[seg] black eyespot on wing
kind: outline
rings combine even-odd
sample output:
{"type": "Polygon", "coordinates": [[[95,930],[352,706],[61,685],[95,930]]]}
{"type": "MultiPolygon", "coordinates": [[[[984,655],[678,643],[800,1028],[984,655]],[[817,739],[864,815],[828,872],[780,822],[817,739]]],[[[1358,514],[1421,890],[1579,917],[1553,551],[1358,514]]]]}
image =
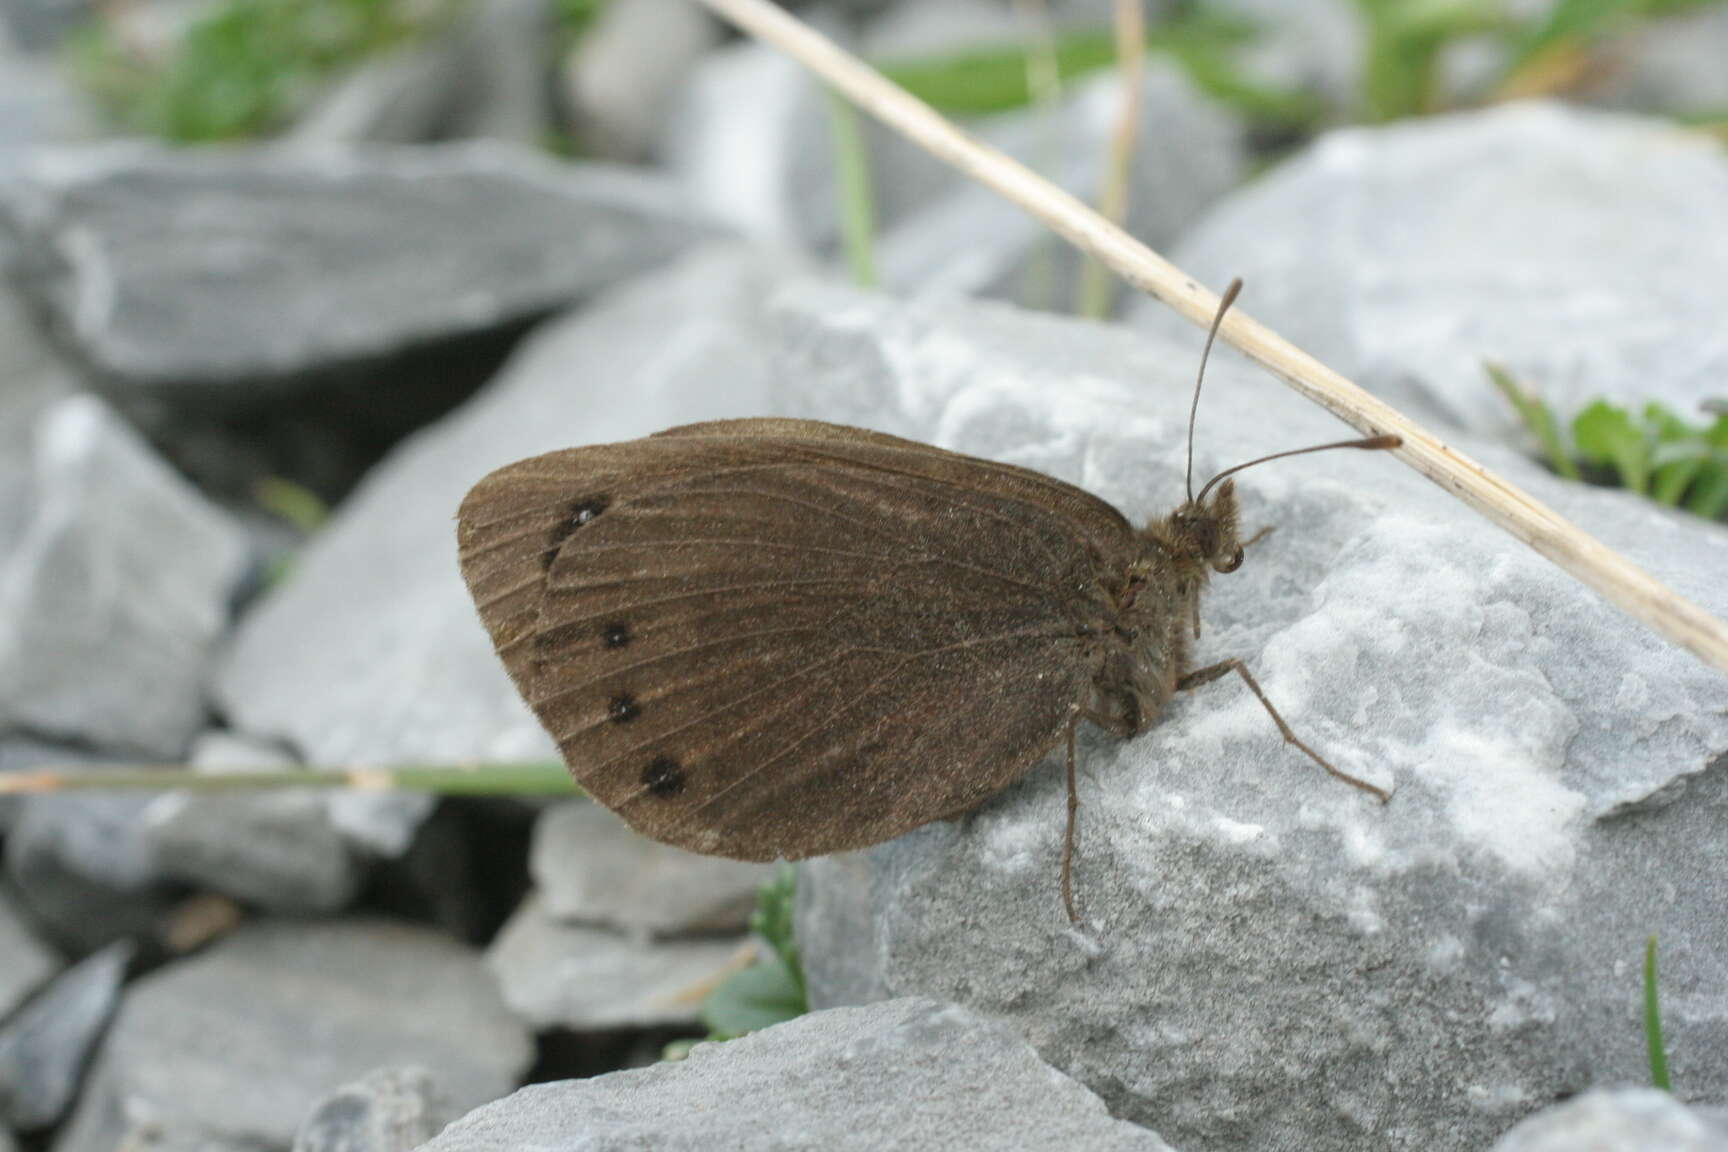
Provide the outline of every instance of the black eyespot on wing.
{"type": "Polygon", "coordinates": [[[621,622],[613,622],[606,625],[602,632],[602,638],[606,648],[617,649],[625,647],[631,642],[632,636],[628,624],[621,622]]]}
{"type": "Polygon", "coordinates": [[[563,544],[575,531],[589,523],[609,507],[610,499],[606,494],[584,496],[570,503],[549,534],[547,548],[541,553],[541,566],[548,569],[563,544]]]}
{"type": "Polygon", "coordinates": [[[636,699],[630,694],[626,692],[621,692],[610,700],[608,707],[608,719],[614,722],[621,723],[630,721],[640,714],[641,708],[636,699]]]}
{"type": "Polygon", "coordinates": [[[664,756],[656,758],[644,771],[641,778],[643,786],[653,795],[661,797],[670,797],[682,791],[685,784],[685,774],[676,761],[669,757],[664,756]]]}

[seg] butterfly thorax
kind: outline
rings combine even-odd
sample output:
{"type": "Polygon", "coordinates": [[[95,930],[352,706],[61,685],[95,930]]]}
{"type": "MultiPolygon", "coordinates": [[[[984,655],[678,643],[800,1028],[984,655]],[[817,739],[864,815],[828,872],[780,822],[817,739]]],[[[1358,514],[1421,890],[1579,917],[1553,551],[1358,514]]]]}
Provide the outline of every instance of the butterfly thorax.
{"type": "Polygon", "coordinates": [[[1199,600],[1212,572],[1232,572],[1241,564],[1243,551],[1237,537],[1237,509],[1233,486],[1226,480],[1212,500],[1203,505],[1189,501],[1168,516],[1151,522],[1139,535],[1140,553],[1128,566],[1115,602],[1116,622],[1094,684],[1096,710],[1119,721],[1126,731],[1137,733],[1155,723],[1189,664],[1190,644],[1199,634],[1199,600]]]}

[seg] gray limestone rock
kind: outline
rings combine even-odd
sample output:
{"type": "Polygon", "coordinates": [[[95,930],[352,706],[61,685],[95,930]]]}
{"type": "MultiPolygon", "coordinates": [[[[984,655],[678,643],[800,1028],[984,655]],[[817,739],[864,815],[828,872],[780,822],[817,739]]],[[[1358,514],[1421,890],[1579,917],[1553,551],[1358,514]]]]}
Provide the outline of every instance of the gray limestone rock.
{"type": "Polygon", "coordinates": [[[82,953],[127,936],[149,932],[171,905],[179,890],[158,867],[145,833],[148,810],[158,798],[138,791],[94,792],[31,795],[21,804],[5,842],[5,872],[23,901],[52,936],[82,953]]]}
{"type": "Polygon", "coordinates": [[[54,1123],[64,1114],[76,1092],[91,1051],[113,1013],[135,946],[122,940],[90,956],[58,977],[35,999],[0,1029],[0,1118],[21,1132],[41,1129],[54,1123]]]}
{"type": "Polygon", "coordinates": [[[519,1017],[540,1031],[556,1028],[583,1031],[695,1024],[706,991],[737,965],[744,943],[742,938],[700,938],[656,941],[603,928],[557,922],[550,916],[540,896],[531,896],[518,910],[493,943],[486,958],[504,998],[519,1017]]]}
{"type": "Polygon", "coordinates": [[[533,1056],[530,1038],[500,1002],[476,955],[448,938],[417,927],[380,921],[268,921],[247,927],[208,950],[144,977],[129,988],[101,1050],[91,1085],[56,1145],[57,1152],[110,1152],[121,1141],[166,1131],[175,1139],[275,1149],[287,1149],[305,1117],[331,1092],[381,1066],[415,1063],[429,1069],[458,1109],[469,1109],[511,1091],[533,1056]]]}
{"type": "Polygon", "coordinates": [[[1493,1145],[1492,1152],[1655,1152],[1728,1152],[1728,1131],[1687,1107],[1670,1094],[1652,1089],[1595,1090],[1524,1120],[1493,1145]]]}
{"type": "Polygon", "coordinates": [[[16,230],[24,284],[70,346],[103,377],[160,393],[292,380],[357,362],[370,364],[414,346],[499,329],[549,312],[674,255],[714,230],[691,215],[661,182],[645,175],[599,165],[565,166],[523,149],[479,143],[437,148],[171,150],[127,145],[37,154],[0,193],[0,213],[16,230]],[[198,237],[196,244],[162,242],[185,234],[198,237]]]}
{"type": "MultiPolygon", "coordinates": [[[[751,236],[797,251],[827,252],[839,244],[840,214],[835,182],[833,113],[825,89],[795,63],[760,44],[744,43],[711,54],[692,75],[661,148],[669,167],[692,200],[751,236]]],[[[882,282],[898,291],[1020,293],[1040,235],[1021,213],[939,160],[858,114],[870,160],[882,282]]],[[[1167,242],[1246,172],[1243,129],[1232,117],[1197,95],[1166,61],[1149,67],[1145,119],[1133,168],[1129,229],[1155,245],[1167,242]]],[[[1116,80],[1105,74],[1079,85],[1051,124],[1034,112],[1020,111],[968,121],[967,130],[1084,196],[1095,196],[1102,171],[1100,152],[1116,118],[1116,80]]],[[[1071,307],[1072,260],[1052,241],[1055,283],[1030,289],[1071,307]]]]}
{"type": "Polygon", "coordinates": [[[758,889],[772,874],[771,866],[698,855],[655,842],[630,830],[620,819],[597,804],[577,800],[545,810],[536,822],[529,867],[544,899],[547,914],[557,921],[603,925],[629,933],[671,936],[688,933],[744,931],[758,889]]]}
{"type": "MultiPolygon", "coordinates": [[[[573,444],[630,438],[686,421],[760,412],[766,388],[761,303],[776,275],[772,265],[730,247],[696,256],[536,335],[485,394],[402,447],[376,470],[307,549],[294,574],[245,619],[216,686],[223,707],[238,728],[290,740],[310,762],[329,764],[523,760],[555,757],[551,743],[523,705],[492,650],[456,567],[453,515],[463,495],[485,472],[523,456],[573,444]]],[[[403,850],[412,820],[380,828],[378,850],[403,850]]],[[[370,797],[398,814],[404,797],[370,797]]]]}
{"type": "Polygon", "coordinates": [[[561,69],[562,88],[571,107],[575,133],[584,150],[618,160],[643,161],[649,157],[683,81],[720,39],[721,30],[715,18],[699,6],[676,0],[616,0],[599,9],[593,24],[576,44],[561,69]]]}
{"type": "MultiPolygon", "coordinates": [[[[359,863],[331,813],[335,795],[323,789],[302,791],[272,790],[257,794],[213,794],[184,791],[163,795],[148,810],[145,834],[159,868],[168,876],[272,910],[286,912],[328,912],[346,905],[362,879],[359,863]]],[[[212,731],[201,737],[191,759],[195,771],[235,772],[292,767],[293,760],[277,749],[212,731]]]]}
{"type": "Polygon", "coordinates": [[[4,176],[28,149],[74,141],[94,134],[94,126],[67,70],[52,60],[26,57],[7,50],[0,29],[0,177],[4,176]]]}
{"type": "Polygon", "coordinates": [[[73,396],[52,405],[35,427],[30,495],[14,546],[0,556],[0,730],[12,727],[160,757],[178,757],[205,716],[204,683],[214,644],[227,622],[228,597],[246,562],[242,531],[157,458],[129,427],[93,397],[73,396]]]}
{"type": "Polygon", "coordinates": [[[1600,48],[1604,58],[1595,72],[1596,83],[1585,88],[1583,98],[1660,115],[1716,117],[1728,103],[1728,71],[1720,66],[1728,51],[1728,11],[1717,5],[1699,5],[1688,11],[1682,8],[1662,19],[1646,22],[1629,34],[1615,37],[1600,48]]]}
{"type": "Polygon", "coordinates": [[[0,893],[0,1020],[5,1017],[60,968],[61,962],[52,948],[37,938],[5,895],[0,893]]]}
{"type": "Polygon", "coordinates": [[[1155,1132],[1112,1118],[1096,1095],[1041,1061],[1035,1051],[1011,1032],[964,1009],[918,998],[817,1013],[722,1044],[699,1045],[685,1060],[591,1078],[535,1085],[458,1120],[427,1146],[424,1152],[490,1152],[505,1148],[558,1152],[645,1148],[697,1152],[719,1147],[740,1152],[913,1149],[1009,1152],[1016,1150],[1086,1149],[1090,1152],[1163,1152],[1168,1148],[1155,1132]]]}
{"type": "Polygon", "coordinates": [[[316,98],[279,140],[286,147],[326,148],[334,144],[374,143],[413,144],[432,140],[450,113],[450,107],[461,87],[455,80],[462,59],[458,46],[451,38],[442,37],[370,60],[338,80],[316,98]]]}
{"type": "MultiPolygon", "coordinates": [[[[1295,731],[1343,769],[1395,790],[1388,807],[1324,776],[1284,744],[1262,707],[1233,676],[1177,696],[1158,725],[1131,741],[1083,735],[1076,884],[1086,928],[1070,929],[1056,891],[1065,794],[1058,756],[965,819],[931,825],[856,857],[812,861],[801,869],[799,933],[814,1003],[828,1005],[915,994],[950,999],[1011,1024],[1050,1061],[1183,1148],[1480,1148],[1525,1112],[1586,1087],[1639,1076],[1638,956],[1651,931],[1688,964],[1688,993],[1665,1004],[1677,1083],[1728,1084],[1728,917],[1719,876],[1728,864],[1728,693],[1719,674],[1634,622],[1386,455],[1338,453],[1260,467],[1239,478],[1245,527],[1276,526],[1205,598],[1195,665],[1242,657],[1295,731]]],[[[1178,503],[1196,331],[1178,344],[990,307],[901,307],[833,288],[807,287],[779,298],[781,411],[865,424],[1050,473],[1098,493],[1139,524],[1178,503]]],[[[1711,611],[1728,614],[1728,533],[1617,492],[1569,486],[1502,449],[1463,445],[1711,611]]],[[[1196,477],[1273,450],[1339,439],[1336,423],[1229,354],[1216,357],[1198,423],[1196,477]]]]}
{"type": "MultiPolygon", "coordinates": [[[[882,283],[894,291],[928,298],[981,295],[1010,299],[1031,307],[1069,313],[1076,308],[1081,258],[1077,252],[996,192],[957,176],[949,189],[883,232],[878,255],[882,283]]],[[[1169,244],[1247,174],[1244,129],[1233,117],[1197,92],[1175,66],[1159,60],[1147,68],[1144,83],[1144,122],[1131,169],[1128,231],[1157,249],[1169,244]]],[[[1115,74],[1105,73],[1075,85],[1048,124],[1038,113],[1011,113],[979,125],[982,139],[1015,157],[1035,164],[1045,176],[1088,202],[1097,200],[1104,169],[1099,157],[1106,154],[1118,117],[1121,87],[1115,74]]],[[[1112,288],[1119,300],[1126,290],[1112,288]]]]}
{"type": "Polygon", "coordinates": [[[300,1128],[292,1152],[411,1152],[436,1136],[454,1118],[431,1073],[417,1066],[381,1068],[339,1089],[320,1102],[300,1128]]]}
{"type": "MultiPolygon", "coordinates": [[[[1653,399],[1692,419],[1700,400],[1721,394],[1728,375],[1728,332],[1715,322],[1728,298],[1728,230],[1721,226],[1728,193],[1728,159],[1714,140],[1670,124],[1536,103],[1376,128],[1338,131],[1221,204],[1171,254],[1179,267],[1217,287],[1239,274],[1248,285],[1243,308],[1323,361],[1400,406],[1437,415],[1471,431],[1503,438],[1518,433],[1518,420],[1484,373],[1483,361],[1498,360],[1565,419],[1597,397],[1637,406],[1653,399]]],[[[1138,310],[1147,323],[1169,329],[1168,311],[1148,300],[1138,310]]]]}

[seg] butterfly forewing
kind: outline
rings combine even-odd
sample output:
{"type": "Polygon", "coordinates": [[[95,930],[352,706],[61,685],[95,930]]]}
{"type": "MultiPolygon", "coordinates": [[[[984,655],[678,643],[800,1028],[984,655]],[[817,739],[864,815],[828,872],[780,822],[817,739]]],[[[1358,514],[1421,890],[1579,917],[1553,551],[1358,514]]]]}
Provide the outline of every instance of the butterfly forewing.
{"type": "Polygon", "coordinates": [[[639,441],[552,453],[494,472],[467,497],[459,520],[463,571],[507,668],[585,788],[646,835],[695,850],[752,859],[795,858],[873,843],[965,809],[1017,779],[1056,741],[1092,683],[1096,633],[1108,623],[1110,573],[1122,573],[1133,533],[1113,509],[1082,491],[1040,475],[873,433],[802,421],[764,420],[696,425],[639,441]]]}

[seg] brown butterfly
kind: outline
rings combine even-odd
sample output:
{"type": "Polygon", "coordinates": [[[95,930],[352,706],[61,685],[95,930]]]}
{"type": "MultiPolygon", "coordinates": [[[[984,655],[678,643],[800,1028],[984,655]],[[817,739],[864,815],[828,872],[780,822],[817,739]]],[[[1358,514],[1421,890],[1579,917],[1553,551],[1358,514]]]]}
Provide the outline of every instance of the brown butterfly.
{"type": "MultiPolygon", "coordinates": [[[[555,451],[496,470],[471,489],[459,512],[460,565],[483,621],[512,679],[557,744],[580,785],[643,835],[697,852],[750,860],[794,859],[868,846],[969,810],[1016,781],[1066,740],[1069,814],[1060,880],[1065,909],[1075,919],[1070,880],[1075,813],[1075,729],[1085,719],[1127,738],[1148,728],[1174,693],[1235,670],[1265,705],[1285,737],[1331,774],[1385,799],[1382,790],[1338,771],[1295,738],[1239,660],[1191,670],[1188,649],[1209,574],[1235,572],[1243,559],[1232,467],[1192,494],[1192,411],[1188,500],[1139,532],[1112,506],[1076,487],[1031,471],[855,428],[794,419],[741,419],[684,426],[635,441],[555,451]]],[[[1266,456],[1340,448],[1395,448],[1397,437],[1378,436],[1266,456]]],[[[1219,324],[1240,286],[1231,284],[1202,353],[1201,376],[1219,324]]]]}

